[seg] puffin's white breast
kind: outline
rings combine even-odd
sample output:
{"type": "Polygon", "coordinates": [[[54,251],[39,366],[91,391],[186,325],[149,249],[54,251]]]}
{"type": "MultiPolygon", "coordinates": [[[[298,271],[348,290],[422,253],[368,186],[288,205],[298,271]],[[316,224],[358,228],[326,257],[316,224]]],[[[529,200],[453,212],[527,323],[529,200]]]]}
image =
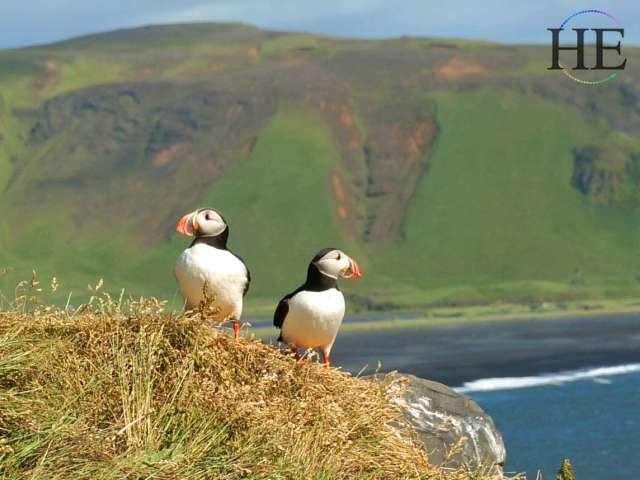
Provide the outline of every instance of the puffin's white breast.
{"type": "Polygon", "coordinates": [[[289,299],[289,310],[282,326],[282,338],[287,342],[303,348],[322,347],[331,347],[334,342],[345,313],[344,295],[338,290],[333,288],[319,292],[309,291],[301,291],[289,299]]]}
{"type": "Polygon", "coordinates": [[[247,270],[243,263],[229,251],[216,248],[206,244],[197,244],[183,251],[176,261],[175,273],[180,290],[188,308],[192,308],[198,305],[203,296],[202,292],[205,279],[208,283],[209,290],[215,297],[214,303],[221,308],[220,319],[231,316],[239,320],[242,312],[242,303],[244,291],[247,280],[247,270]]]}

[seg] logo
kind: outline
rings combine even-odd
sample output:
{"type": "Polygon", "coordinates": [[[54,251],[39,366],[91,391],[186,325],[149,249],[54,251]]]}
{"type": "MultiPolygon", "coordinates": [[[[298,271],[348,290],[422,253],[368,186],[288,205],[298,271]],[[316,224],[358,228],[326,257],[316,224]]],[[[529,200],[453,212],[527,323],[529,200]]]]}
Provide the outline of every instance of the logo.
{"type": "Polygon", "coordinates": [[[552,51],[551,66],[546,70],[560,70],[569,78],[579,83],[587,85],[599,85],[614,79],[618,76],[619,71],[624,70],[627,62],[627,58],[621,59],[621,40],[624,36],[624,29],[617,18],[601,10],[590,9],[577,12],[566,18],[561,24],[559,28],[548,28],[552,35],[552,51]],[[598,21],[614,25],[607,28],[571,28],[575,34],[576,42],[575,46],[561,46],[560,41],[561,33],[570,22],[577,23],[576,17],[580,17],[588,15],[592,18],[598,15],[598,21]],[[580,78],[575,74],[571,73],[567,67],[560,62],[560,51],[575,51],[576,59],[576,65],[570,69],[576,71],[605,71],[610,72],[607,76],[593,79],[580,78]],[[587,66],[585,56],[587,52],[585,45],[585,35],[587,31],[595,32],[595,59],[592,66],[587,66]],[[616,45],[605,45],[605,33],[608,41],[617,40],[616,45]],[[607,51],[614,51],[618,54],[614,60],[614,52],[608,52],[607,59],[604,58],[607,51]]]}

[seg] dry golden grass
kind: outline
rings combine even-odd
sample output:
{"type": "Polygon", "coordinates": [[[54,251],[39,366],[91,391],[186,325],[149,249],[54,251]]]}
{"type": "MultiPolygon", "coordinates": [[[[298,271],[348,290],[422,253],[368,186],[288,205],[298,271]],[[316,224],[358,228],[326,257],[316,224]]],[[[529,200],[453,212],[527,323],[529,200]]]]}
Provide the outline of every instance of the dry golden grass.
{"type": "Polygon", "coordinates": [[[87,478],[232,479],[236,478],[277,479],[491,479],[489,474],[442,470],[429,465],[412,432],[397,433],[389,426],[400,414],[389,398],[389,383],[403,381],[388,375],[380,384],[357,378],[312,362],[299,366],[291,356],[249,337],[235,343],[227,329],[210,327],[207,308],[186,315],[163,312],[163,304],[157,300],[115,301],[107,295],[93,297],[91,303],[74,310],[41,305],[30,292],[39,288],[35,283],[24,284],[16,302],[0,312],[0,478],[76,479],[87,478]]]}

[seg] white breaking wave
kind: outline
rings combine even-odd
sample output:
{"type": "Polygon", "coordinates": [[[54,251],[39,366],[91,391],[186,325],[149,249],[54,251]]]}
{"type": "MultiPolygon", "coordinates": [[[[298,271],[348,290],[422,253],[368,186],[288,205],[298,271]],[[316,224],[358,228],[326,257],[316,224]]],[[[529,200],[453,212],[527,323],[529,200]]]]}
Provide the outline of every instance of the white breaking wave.
{"type": "Polygon", "coordinates": [[[469,382],[465,382],[462,387],[454,388],[455,392],[464,393],[528,388],[549,385],[561,385],[571,382],[588,379],[599,380],[606,377],[637,372],[640,372],[640,364],[628,364],[624,365],[607,367],[599,367],[595,368],[544,374],[536,376],[493,378],[481,379],[469,382]]]}

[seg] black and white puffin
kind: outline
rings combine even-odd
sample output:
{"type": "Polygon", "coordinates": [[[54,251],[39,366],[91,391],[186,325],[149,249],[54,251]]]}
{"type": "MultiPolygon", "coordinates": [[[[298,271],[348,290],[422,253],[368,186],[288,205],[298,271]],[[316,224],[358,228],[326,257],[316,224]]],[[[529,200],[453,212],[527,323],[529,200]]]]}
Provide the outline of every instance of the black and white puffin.
{"type": "Polygon", "coordinates": [[[319,348],[322,354],[324,365],[330,365],[330,354],[345,313],[345,301],[342,293],[337,286],[337,278],[355,279],[361,276],[361,269],[355,261],[340,250],[333,248],[326,248],[317,253],[310,262],[305,283],[281,299],[274,313],[274,326],[280,328],[281,332],[279,340],[289,344],[298,358],[298,348],[319,348]]]}
{"type": "Polygon", "coordinates": [[[176,262],[175,271],[176,278],[187,309],[196,308],[203,298],[203,284],[207,282],[209,292],[215,296],[215,303],[220,309],[220,319],[228,318],[233,322],[234,336],[238,340],[243,304],[243,297],[247,293],[251,279],[249,270],[241,258],[230,251],[227,247],[229,228],[223,216],[212,208],[201,208],[183,216],[176,222],[176,230],[184,235],[196,237],[190,246],[181,253],[176,262]]]}

